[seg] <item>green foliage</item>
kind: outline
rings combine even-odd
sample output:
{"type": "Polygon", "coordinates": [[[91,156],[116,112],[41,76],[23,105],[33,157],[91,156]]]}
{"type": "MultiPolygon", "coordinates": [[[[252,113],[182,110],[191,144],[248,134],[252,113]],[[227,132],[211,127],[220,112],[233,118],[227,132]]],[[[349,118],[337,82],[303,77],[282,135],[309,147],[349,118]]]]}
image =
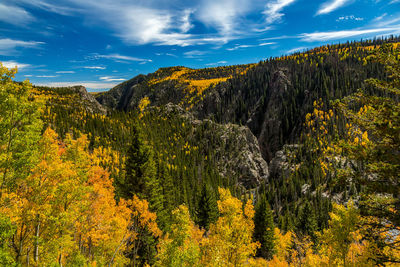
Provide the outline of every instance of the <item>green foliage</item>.
{"type": "Polygon", "coordinates": [[[1,190],[5,187],[13,187],[29,173],[30,168],[32,168],[36,162],[37,143],[42,126],[40,118],[40,104],[31,98],[31,92],[32,86],[27,80],[22,83],[16,83],[12,81],[17,71],[16,69],[9,70],[0,64],[0,168],[1,190]]]}
{"type": "Polygon", "coordinates": [[[257,255],[267,259],[271,259],[275,252],[275,238],[274,231],[275,227],[273,219],[273,213],[264,195],[261,195],[261,198],[257,202],[255,209],[254,223],[255,225],[254,232],[254,236],[253,236],[256,241],[260,242],[261,246],[257,251],[257,255]]]}
{"type": "Polygon", "coordinates": [[[14,235],[16,231],[16,227],[12,223],[10,219],[6,216],[2,214],[0,214],[0,265],[3,266],[16,266],[16,265],[15,261],[10,252],[9,248],[11,245],[12,236],[14,235]]]}
{"type": "Polygon", "coordinates": [[[349,202],[347,209],[343,206],[338,205],[334,205],[334,209],[330,216],[329,224],[329,228],[325,230],[320,234],[319,239],[323,246],[329,246],[332,248],[329,252],[329,258],[333,259],[332,265],[334,262],[340,266],[347,266],[348,255],[351,245],[356,242],[359,242],[361,238],[358,229],[360,227],[359,222],[360,219],[358,211],[352,202],[349,202]]]}
{"type": "Polygon", "coordinates": [[[171,267],[188,266],[203,266],[200,264],[201,254],[200,240],[203,234],[203,232],[198,229],[191,220],[189,212],[186,206],[182,205],[173,211],[173,221],[170,234],[160,242],[160,247],[159,249],[158,260],[154,266],[166,266],[171,267]]]}
{"type": "Polygon", "coordinates": [[[300,216],[297,227],[298,231],[306,235],[311,236],[315,241],[315,233],[318,229],[314,209],[313,211],[312,207],[308,201],[304,204],[304,205],[302,209],[301,208],[300,216]]]}
{"type": "Polygon", "coordinates": [[[212,190],[208,184],[203,184],[203,185],[199,199],[197,203],[196,212],[196,222],[198,226],[208,231],[210,224],[214,223],[217,220],[218,216],[218,210],[217,203],[214,191],[212,190]]]}
{"type": "MultiPolygon", "coordinates": [[[[339,101],[335,101],[335,107],[348,121],[348,131],[334,144],[343,156],[355,163],[356,168],[345,168],[338,176],[348,184],[353,181],[362,186],[360,208],[363,215],[373,216],[378,219],[367,222],[371,228],[369,234],[372,238],[381,240],[382,246],[391,246],[400,249],[396,242],[390,239],[382,238],[379,232],[395,229],[400,226],[400,187],[399,183],[400,163],[399,153],[400,149],[400,104],[399,100],[400,92],[400,50],[388,44],[382,46],[371,55],[371,60],[384,65],[388,77],[386,80],[368,79],[367,83],[379,92],[371,95],[367,90],[362,90],[339,101]]],[[[387,261],[396,260],[387,255],[381,255],[381,261],[387,261]]]]}
{"type": "Polygon", "coordinates": [[[121,182],[120,188],[123,190],[122,195],[124,198],[128,199],[132,198],[135,194],[141,197],[148,197],[150,193],[151,188],[149,188],[150,180],[155,178],[155,165],[153,159],[153,153],[150,147],[145,144],[139,130],[138,126],[133,125],[131,132],[131,139],[130,146],[127,153],[125,180],[121,182]]]}

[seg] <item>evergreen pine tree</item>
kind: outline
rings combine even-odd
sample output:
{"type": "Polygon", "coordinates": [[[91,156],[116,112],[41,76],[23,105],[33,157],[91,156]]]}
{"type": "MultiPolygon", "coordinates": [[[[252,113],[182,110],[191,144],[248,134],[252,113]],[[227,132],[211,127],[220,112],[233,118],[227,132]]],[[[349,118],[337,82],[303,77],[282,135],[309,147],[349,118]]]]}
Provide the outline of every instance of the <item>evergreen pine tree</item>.
{"type": "MultiPolygon", "coordinates": [[[[153,157],[153,152],[150,146],[149,146],[143,141],[138,124],[134,124],[131,133],[131,144],[127,152],[126,171],[125,179],[120,187],[122,192],[122,196],[129,199],[136,195],[140,198],[145,199],[149,202],[150,210],[158,215],[157,222],[162,230],[166,224],[166,214],[163,207],[164,199],[162,188],[157,173],[157,169],[153,157]]],[[[155,258],[157,241],[150,233],[145,232],[137,238],[140,238],[143,245],[138,253],[140,265],[144,265],[145,263],[152,264],[155,258]]],[[[126,255],[130,256],[129,250],[126,255]]]]}
{"type": "Polygon", "coordinates": [[[256,205],[255,210],[255,214],[254,221],[255,225],[254,234],[254,239],[260,242],[261,246],[257,251],[257,255],[269,259],[271,259],[275,251],[275,244],[274,227],[273,214],[269,204],[266,199],[265,195],[262,193],[256,205]]]}
{"type": "Polygon", "coordinates": [[[208,231],[210,224],[215,222],[217,220],[218,216],[218,209],[216,200],[215,195],[213,191],[210,186],[206,183],[204,183],[201,192],[200,197],[197,204],[196,211],[197,218],[196,223],[202,228],[206,229],[206,231],[208,231]]]}
{"type": "Polygon", "coordinates": [[[131,132],[131,143],[127,152],[127,158],[125,168],[126,173],[124,181],[120,181],[121,194],[123,198],[129,199],[136,194],[140,198],[144,198],[145,192],[146,182],[146,178],[150,175],[154,175],[153,163],[149,162],[150,151],[144,144],[141,137],[137,124],[133,124],[131,132]]]}
{"type": "Polygon", "coordinates": [[[132,139],[127,155],[125,179],[121,187],[123,197],[130,199],[135,194],[140,198],[148,200],[150,208],[153,212],[160,213],[163,211],[163,203],[164,201],[161,184],[157,175],[157,169],[153,157],[153,152],[150,146],[145,143],[141,135],[139,126],[136,124],[132,126],[131,141],[132,139]]]}
{"type": "Polygon", "coordinates": [[[309,201],[307,201],[304,206],[301,210],[300,212],[300,216],[297,229],[301,232],[306,235],[308,235],[313,239],[315,239],[315,232],[318,230],[316,217],[311,205],[309,201]]]}

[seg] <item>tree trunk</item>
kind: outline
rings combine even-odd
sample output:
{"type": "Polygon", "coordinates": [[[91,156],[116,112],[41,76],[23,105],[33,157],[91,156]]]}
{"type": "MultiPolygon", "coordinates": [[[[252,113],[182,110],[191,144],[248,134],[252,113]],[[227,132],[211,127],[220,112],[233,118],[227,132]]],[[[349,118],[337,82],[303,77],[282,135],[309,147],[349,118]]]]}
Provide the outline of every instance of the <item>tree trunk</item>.
{"type": "Polygon", "coordinates": [[[27,249],[26,261],[27,267],[31,266],[30,265],[30,254],[29,256],[30,252],[30,248],[27,249]]]}
{"type": "Polygon", "coordinates": [[[59,258],[58,262],[60,267],[63,267],[62,262],[62,251],[59,256],[59,258]]]}
{"type": "MultiPolygon", "coordinates": [[[[8,154],[11,148],[12,140],[12,132],[14,127],[11,127],[9,130],[9,136],[6,150],[7,158],[7,165],[4,171],[3,176],[2,182],[0,188],[0,198],[2,197],[3,189],[6,183],[6,177],[8,172],[9,166],[8,167],[9,161],[8,163],[9,158],[8,154]]],[[[14,120],[14,111],[13,109],[11,116],[11,122],[15,121],[14,120]]]]}
{"type": "Polygon", "coordinates": [[[40,225],[40,217],[41,216],[37,215],[37,222],[35,230],[35,234],[34,251],[34,260],[37,264],[38,263],[39,251],[39,243],[40,225]]]}
{"type": "Polygon", "coordinates": [[[121,241],[118,246],[114,252],[112,257],[108,266],[111,267],[113,263],[115,257],[118,252],[118,251],[122,245],[125,241],[125,239],[126,233],[125,233],[121,241]]]}

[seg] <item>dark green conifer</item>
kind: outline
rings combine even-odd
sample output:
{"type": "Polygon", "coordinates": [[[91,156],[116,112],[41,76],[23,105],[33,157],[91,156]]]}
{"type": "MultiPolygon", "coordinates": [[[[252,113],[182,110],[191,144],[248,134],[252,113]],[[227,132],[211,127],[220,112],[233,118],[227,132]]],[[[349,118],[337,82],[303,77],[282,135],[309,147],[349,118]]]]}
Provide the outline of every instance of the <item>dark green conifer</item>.
{"type": "Polygon", "coordinates": [[[300,212],[300,217],[298,223],[298,230],[304,234],[310,236],[313,240],[315,237],[315,233],[318,229],[315,213],[309,201],[307,201],[303,207],[300,212]]]}
{"type": "Polygon", "coordinates": [[[260,242],[261,246],[257,251],[257,255],[263,257],[270,260],[275,252],[275,244],[274,227],[273,214],[269,204],[266,199],[265,195],[263,193],[259,199],[256,205],[255,210],[254,223],[255,221],[254,239],[260,242]]]}
{"type": "Polygon", "coordinates": [[[213,191],[210,186],[206,183],[204,183],[200,194],[200,197],[197,204],[196,213],[196,218],[197,218],[196,222],[200,227],[205,229],[208,230],[211,223],[213,223],[217,220],[218,216],[218,209],[216,200],[215,195],[213,191]]]}

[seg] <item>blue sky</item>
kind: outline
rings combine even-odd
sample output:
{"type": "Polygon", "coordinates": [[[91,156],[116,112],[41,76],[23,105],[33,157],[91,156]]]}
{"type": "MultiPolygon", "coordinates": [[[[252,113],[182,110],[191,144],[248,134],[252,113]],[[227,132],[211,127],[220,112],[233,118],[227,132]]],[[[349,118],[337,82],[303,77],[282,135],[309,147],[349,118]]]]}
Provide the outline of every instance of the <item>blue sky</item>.
{"type": "Polygon", "coordinates": [[[18,81],[28,79],[35,84],[54,86],[66,86],[82,84],[92,91],[99,91],[110,88],[141,73],[145,74],[156,70],[161,67],[181,65],[196,68],[257,62],[263,59],[325,44],[370,38],[392,34],[400,35],[400,0],[325,0],[319,1],[301,0],[105,0],[2,0],[0,4],[0,60],[8,67],[19,65],[18,81]]]}

